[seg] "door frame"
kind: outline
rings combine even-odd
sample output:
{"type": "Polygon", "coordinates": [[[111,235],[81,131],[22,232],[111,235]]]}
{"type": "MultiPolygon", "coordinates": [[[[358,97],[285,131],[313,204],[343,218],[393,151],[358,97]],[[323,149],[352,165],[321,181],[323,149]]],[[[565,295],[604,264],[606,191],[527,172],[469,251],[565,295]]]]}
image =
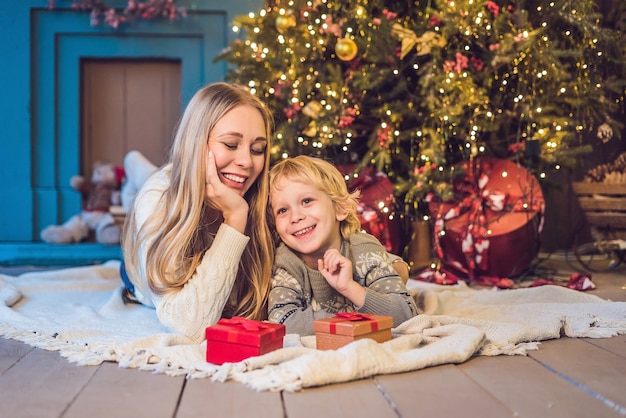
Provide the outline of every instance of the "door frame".
{"type": "Polygon", "coordinates": [[[37,83],[33,93],[33,166],[34,170],[33,187],[33,227],[36,240],[40,230],[49,224],[60,224],[80,210],[81,198],[69,185],[69,177],[80,173],[80,67],[80,61],[84,58],[159,58],[177,60],[181,63],[181,103],[185,106],[197,89],[206,83],[223,79],[225,72],[224,64],[212,64],[213,59],[227,42],[225,29],[228,25],[225,12],[204,13],[185,19],[184,24],[152,24],[138,25],[123,32],[123,36],[111,30],[101,29],[95,32],[84,15],[75,13],[59,13],[42,11],[34,14],[33,23],[38,29],[33,55],[33,62],[37,83]]]}

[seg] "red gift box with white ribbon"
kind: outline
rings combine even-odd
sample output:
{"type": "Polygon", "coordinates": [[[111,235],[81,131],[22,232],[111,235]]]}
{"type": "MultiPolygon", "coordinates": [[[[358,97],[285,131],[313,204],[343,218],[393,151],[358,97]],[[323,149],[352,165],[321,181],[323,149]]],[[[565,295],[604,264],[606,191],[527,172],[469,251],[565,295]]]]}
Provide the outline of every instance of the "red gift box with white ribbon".
{"type": "Polygon", "coordinates": [[[372,339],[378,342],[384,342],[391,339],[391,329],[393,325],[393,318],[389,316],[374,315],[351,312],[343,312],[337,314],[333,317],[317,320],[313,323],[316,336],[316,345],[317,349],[325,350],[330,349],[337,349],[359,339],[368,338],[372,339]]]}
{"type": "Polygon", "coordinates": [[[433,240],[435,248],[435,253],[445,267],[462,274],[469,281],[496,283],[499,278],[513,277],[527,269],[538,252],[544,217],[545,204],[542,191],[538,182],[527,170],[511,161],[492,158],[478,158],[472,163],[467,163],[464,167],[466,175],[464,179],[454,183],[455,199],[448,202],[431,201],[429,205],[431,214],[435,219],[433,240]]]}
{"type": "Polygon", "coordinates": [[[285,334],[285,326],[281,324],[276,324],[262,321],[250,320],[240,317],[234,317],[229,319],[225,318],[219,320],[215,325],[206,328],[207,351],[206,356],[207,362],[218,364],[229,362],[237,362],[253,356],[261,355],[282,348],[285,334]]]}

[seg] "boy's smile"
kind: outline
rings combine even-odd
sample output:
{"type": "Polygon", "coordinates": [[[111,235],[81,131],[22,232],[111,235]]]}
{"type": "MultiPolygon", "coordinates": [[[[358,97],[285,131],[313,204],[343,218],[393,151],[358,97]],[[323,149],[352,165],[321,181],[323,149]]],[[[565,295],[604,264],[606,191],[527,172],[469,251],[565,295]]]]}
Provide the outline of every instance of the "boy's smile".
{"type": "Polygon", "coordinates": [[[293,235],[297,237],[300,237],[312,231],[316,227],[312,226],[314,227],[308,227],[294,233],[293,235]]]}

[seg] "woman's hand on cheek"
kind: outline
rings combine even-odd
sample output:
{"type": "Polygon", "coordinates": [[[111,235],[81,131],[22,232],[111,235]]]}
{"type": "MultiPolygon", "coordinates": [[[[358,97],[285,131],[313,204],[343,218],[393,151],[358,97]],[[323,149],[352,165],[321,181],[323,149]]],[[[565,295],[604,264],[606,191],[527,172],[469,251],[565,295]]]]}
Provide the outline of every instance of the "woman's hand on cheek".
{"type": "Polygon", "coordinates": [[[224,222],[242,233],[245,231],[249,207],[247,201],[235,191],[222,183],[217,172],[215,157],[212,151],[209,151],[206,158],[207,176],[205,183],[205,192],[206,198],[210,201],[221,211],[224,218],[224,222]]]}

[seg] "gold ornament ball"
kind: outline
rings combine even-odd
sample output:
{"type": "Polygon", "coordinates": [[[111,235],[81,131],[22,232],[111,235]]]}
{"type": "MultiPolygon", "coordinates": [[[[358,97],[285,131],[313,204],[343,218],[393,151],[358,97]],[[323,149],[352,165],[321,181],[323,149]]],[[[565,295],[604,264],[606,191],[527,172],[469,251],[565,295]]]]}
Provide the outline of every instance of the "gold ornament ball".
{"type": "Polygon", "coordinates": [[[349,61],[353,59],[357,55],[358,49],[356,43],[352,40],[348,38],[342,38],[337,41],[335,48],[335,51],[339,59],[345,61],[349,61]]]}
{"type": "Polygon", "coordinates": [[[296,26],[296,20],[294,16],[290,14],[286,14],[284,15],[280,15],[276,18],[275,25],[278,32],[282,34],[288,29],[296,26]]]}

